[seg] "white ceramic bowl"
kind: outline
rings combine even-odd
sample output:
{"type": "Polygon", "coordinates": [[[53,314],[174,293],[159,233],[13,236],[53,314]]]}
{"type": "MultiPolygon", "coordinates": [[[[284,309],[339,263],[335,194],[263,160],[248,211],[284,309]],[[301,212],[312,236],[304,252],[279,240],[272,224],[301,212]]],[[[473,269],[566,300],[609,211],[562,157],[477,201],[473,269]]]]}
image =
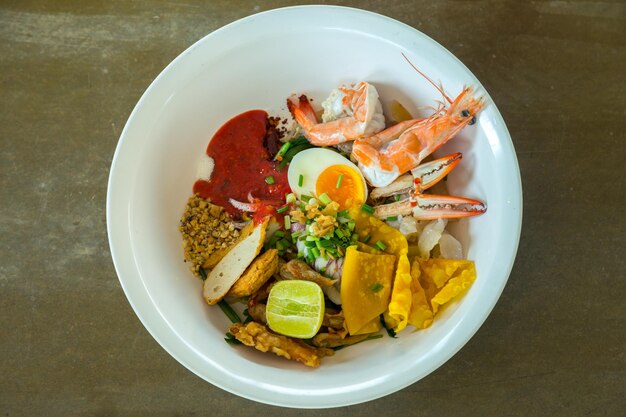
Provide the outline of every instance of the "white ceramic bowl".
{"type": "Polygon", "coordinates": [[[468,258],[475,260],[479,277],[463,299],[445,309],[429,329],[417,332],[404,331],[398,339],[382,338],[342,350],[314,370],[243,346],[233,347],[222,341],[229,322],[219,309],[206,306],[201,297],[201,282],[191,276],[183,259],[178,222],[196,176],[197,166],[214,131],[229,118],[245,110],[259,108],[274,112],[284,111],[285,98],[293,92],[306,93],[318,104],[332,89],[342,83],[366,80],[375,84],[384,102],[397,99],[416,114],[425,114],[416,107],[431,104],[439,98],[437,91],[409,66],[400,53],[404,52],[423,72],[442,82],[449,94],[456,95],[465,84],[483,88],[469,70],[446,49],[411,27],[379,15],[355,9],[315,6],[280,9],[251,16],[223,27],[197,42],[172,62],[151,85],[136,106],[123,131],[113,161],[108,187],[107,218],[111,251],[119,279],[134,310],[153,337],[179,362],[212,384],[243,397],[275,405],[305,408],[323,408],[359,403],[392,393],[428,375],[458,351],[483,323],[502,292],[514,260],[520,234],[522,209],[520,175],[513,146],[501,114],[483,89],[488,104],[475,125],[466,129],[437,153],[461,151],[465,158],[449,177],[448,186],[453,194],[479,199],[488,203],[488,214],[457,223],[455,232],[466,245],[468,258]]]}

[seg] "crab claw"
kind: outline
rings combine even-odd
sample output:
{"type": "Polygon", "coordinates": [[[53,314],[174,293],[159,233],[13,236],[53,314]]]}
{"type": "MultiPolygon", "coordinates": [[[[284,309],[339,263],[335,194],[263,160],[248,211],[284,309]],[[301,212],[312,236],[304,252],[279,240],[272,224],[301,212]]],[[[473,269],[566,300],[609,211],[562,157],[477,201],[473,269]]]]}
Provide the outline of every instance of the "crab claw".
{"type": "Polygon", "coordinates": [[[370,194],[371,200],[376,200],[395,195],[408,193],[415,189],[424,190],[433,186],[441,180],[459,163],[462,158],[462,153],[455,153],[421,165],[411,170],[411,174],[406,174],[401,176],[385,187],[378,187],[373,189],[370,194]]]}
{"type": "Polygon", "coordinates": [[[462,160],[462,153],[455,153],[418,166],[411,171],[415,181],[420,180],[420,189],[423,190],[430,188],[441,180],[462,160]]]}
{"type": "Polygon", "coordinates": [[[486,212],[487,208],[485,204],[477,200],[443,195],[418,194],[411,201],[407,200],[412,209],[412,213],[415,218],[419,220],[428,220],[442,218],[461,218],[474,216],[482,214],[486,212]]]}

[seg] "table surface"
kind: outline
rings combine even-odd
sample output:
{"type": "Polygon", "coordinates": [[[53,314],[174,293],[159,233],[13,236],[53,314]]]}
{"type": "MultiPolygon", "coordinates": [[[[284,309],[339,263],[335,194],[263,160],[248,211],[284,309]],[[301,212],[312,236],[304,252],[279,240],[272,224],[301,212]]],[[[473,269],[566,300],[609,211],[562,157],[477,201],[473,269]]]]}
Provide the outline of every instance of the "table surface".
{"type": "MultiPolygon", "coordinates": [[[[3,416],[132,415],[295,415],[295,411],[254,403],[220,390],[192,374],[167,354],[141,325],[123,294],[110,257],[106,232],[105,205],[107,179],[114,150],[127,117],[146,87],[173,58],[207,33],[229,22],[260,11],[297,3],[284,1],[253,2],[247,1],[42,1],[4,0],[0,5],[0,74],[2,97],[0,108],[0,245],[0,364],[0,412],[3,416]]],[[[523,1],[447,1],[395,2],[371,0],[338,3],[367,9],[399,19],[432,37],[461,59],[483,83],[503,113],[516,147],[524,188],[523,228],[517,259],[505,291],[486,323],[460,352],[428,377],[383,399],[341,409],[299,411],[297,415],[358,416],[501,416],[549,415],[554,416],[623,416],[626,412],[625,239],[626,75],[626,6],[625,2],[523,1]]]]}

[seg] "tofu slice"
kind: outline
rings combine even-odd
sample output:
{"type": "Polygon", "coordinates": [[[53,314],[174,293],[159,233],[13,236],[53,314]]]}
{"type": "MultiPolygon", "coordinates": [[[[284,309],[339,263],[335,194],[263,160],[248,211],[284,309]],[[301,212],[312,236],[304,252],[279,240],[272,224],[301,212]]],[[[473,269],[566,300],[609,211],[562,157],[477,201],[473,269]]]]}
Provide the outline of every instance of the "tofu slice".
{"type": "Polygon", "coordinates": [[[217,303],[225,296],[236,281],[241,277],[244,272],[257,256],[263,246],[268,219],[267,218],[264,222],[256,226],[252,232],[245,238],[238,242],[219,262],[209,274],[203,285],[203,297],[209,305],[213,305],[217,303]]]}

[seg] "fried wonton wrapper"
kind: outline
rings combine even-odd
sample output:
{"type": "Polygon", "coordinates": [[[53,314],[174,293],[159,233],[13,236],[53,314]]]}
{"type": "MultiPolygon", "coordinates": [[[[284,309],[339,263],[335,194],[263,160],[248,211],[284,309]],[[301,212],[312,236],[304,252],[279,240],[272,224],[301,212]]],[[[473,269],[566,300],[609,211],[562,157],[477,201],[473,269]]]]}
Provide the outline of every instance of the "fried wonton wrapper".
{"type": "Polygon", "coordinates": [[[418,262],[414,261],[411,271],[411,281],[412,301],[408,321],[418,329],[423,329],[428,327],[433,323],[434,314],[431,308],[425,292],[420,283],[421,270],[418,262]]]}
{"type": "MultiPolygon", "coordinates": [[[[425,297],[430,306],[433,316],[437,313],[440,306],[452,300],[467,290],[476,279],[476,273],[474,261],[465,260],[433,259],[426,259],[416,258],[413,263],[412,269],[411,273],[413,277],[417,277],[418,284],[423,288],[425,297]]],[[[411,323],[418,327],[415,323],[411,323]]]]}
{"type": "Polygon", "coordinates": [[[369,215],[358,208],[354,208],[349,212],[356,224],[355,230],[362,241],[366,236],[370,236],[369,244],[374,244],[379,241],[386,245],[385,252],[396,256],[396,269],[391,296],[387,311],[385,314],[385,321],[398,332],[404,329],[408,322],[412,299],[410,265],[407,255],[408,251],[408,244],[406,238],[399,231],[373,216],[369,215]]]}
{"type": "Polygon", "coordinates": [[[368,323],[377,318],[387,309],[391,292],[391,286],[394,272],[395,256],[383,253],[370,254],[358,251],[355,245],[347,248],[342,274],[341,295],[343,313],[347,329],[351,335],[355,335],[371,332],[368,323]]]}

